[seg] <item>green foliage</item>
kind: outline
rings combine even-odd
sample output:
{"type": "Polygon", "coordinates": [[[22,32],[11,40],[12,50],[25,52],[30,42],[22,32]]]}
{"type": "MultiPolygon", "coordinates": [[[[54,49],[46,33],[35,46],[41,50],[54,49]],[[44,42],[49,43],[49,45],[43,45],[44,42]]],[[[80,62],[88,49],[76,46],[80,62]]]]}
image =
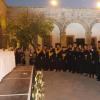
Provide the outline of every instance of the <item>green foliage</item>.
{"type": "Polygon", "coordinates": [[[11,36],[12,37],[16,36],[16,37],[22,47],[23,46],[24,48],[28,47],[29,44],[31,44],[34,48],[35,44],[35,40],[37,35],[40,35],[42,37],[46,35],[49,35],[50,33],[53,29],[53,21],[50,19],[44,16],[44,14],[40,13],[35,13],[34,11],[34,13],[27,17],[27,15],[23,14],[19,16],[16,20],[10,19],[8,23],[8,27],[7,30],[11,36]]]}

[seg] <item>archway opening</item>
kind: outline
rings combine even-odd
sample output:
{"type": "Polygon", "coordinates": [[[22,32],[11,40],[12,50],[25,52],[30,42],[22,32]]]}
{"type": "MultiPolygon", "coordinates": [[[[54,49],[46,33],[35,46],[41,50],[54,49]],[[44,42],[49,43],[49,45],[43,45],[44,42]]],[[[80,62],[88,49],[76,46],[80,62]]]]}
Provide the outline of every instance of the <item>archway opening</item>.
{"type": "Polygon", "coordinates": [[[54,47],[56,43],[60,43],[60,31],[59,27],[55,24],[54,23],[54,28],[51,34],[52,40],[52,46],[54,47]]]}
{"type": "Polygon", "coordinates": [[[66,42],[67,44],[74,43],[72,42],[77,42],[77,44],[83,44],[81,45],[85,44],[86,33],[85,35],[86,31],[85,28],[79,23],[71,23],[68,25],[67,26],[65,30],[66,34],[66,39],[67,37],[66,42]]]}
{"type": "Polygon", "coordinates": [[[91,37],[92,35],[92,41],[90,42],[94,45],[97,45],[97,42],[100,42],[100,23],[95,23],[92,27],[91,33],[92,31],[91,37]]]}

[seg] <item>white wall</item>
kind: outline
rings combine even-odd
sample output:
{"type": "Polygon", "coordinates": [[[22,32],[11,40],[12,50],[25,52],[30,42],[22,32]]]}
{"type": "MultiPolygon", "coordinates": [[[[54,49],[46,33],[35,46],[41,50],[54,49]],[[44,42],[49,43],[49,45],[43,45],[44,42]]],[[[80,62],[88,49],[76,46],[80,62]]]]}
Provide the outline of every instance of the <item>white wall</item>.
{"type": "Polygon", "coordinates": [[[77,23],[73,23],[69,24],[66,28],[65,33],[66,31],[66,35],[74,35],[76,39],[77,38],[85,38],[85,30],[83,26],[81,24],[77,23]]]}

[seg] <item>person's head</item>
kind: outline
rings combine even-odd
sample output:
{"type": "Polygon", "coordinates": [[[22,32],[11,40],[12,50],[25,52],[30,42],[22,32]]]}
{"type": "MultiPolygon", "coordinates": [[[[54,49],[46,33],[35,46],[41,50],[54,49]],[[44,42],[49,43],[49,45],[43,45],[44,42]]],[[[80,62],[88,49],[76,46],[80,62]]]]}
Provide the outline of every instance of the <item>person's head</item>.
{"type": "Polygon", "coordinates": [[[39,49],[41,49],[42,48],[40,44],[38,44],[37,47],[39,49]]]}
{"type": "Polygon", "coordinates": [[[62,48],[63,52],[64,51],[67,49],[64,45],[62,48]]]}
{"type": "Polygon", "coordinates": [[[78,48],[81,49],[82,49],[82,45],[79,45],[78,48]]]}
{"type": "Polygon", "coordinates": [[[77,47],[77,43],[75,41],[73,44],[74,49],[75,48],[77,47]]]}
{"type": "Polygon", "coordinates": [[[78,47],[76,49],[77,53],[78,52],[82,49],[78,47]]]}
{"type": "Polygon", "coordinates": [[[88,45],[86,43],[84,46],[85,51],[86,50],[88,50],[88,45]]]}
{"type": "Polygon", "coordinates": [[[69,43],[68,48],[72,48],[72,44],[70,44],[69,43]]]}
{"type": "Polygon", "coordinates": [[[52,50],[54,48],[51,46],[49,46],[49,50],[52,50]]]}
{"type": "Polygon", "coordinates": [[[57,43],[56,46],[57,49],[61,48],[61,44],[59,43],[57,43]]]}
{"type": "Polygon", "coordinates": [[[91,50],[93,49],[93,46],[92,45],[88,45],[88,49],[91,50]]]}
{"type": "Polygon", "coordinates": [[[45,46],[44,44],[43,49],[46,50],[47,48],[46,44],[45,46]]]}
{"type": "Polygon", "coordinates": [[[20,48],[17,48],[16,51],[19,52],[20,52],[20,48]]]}

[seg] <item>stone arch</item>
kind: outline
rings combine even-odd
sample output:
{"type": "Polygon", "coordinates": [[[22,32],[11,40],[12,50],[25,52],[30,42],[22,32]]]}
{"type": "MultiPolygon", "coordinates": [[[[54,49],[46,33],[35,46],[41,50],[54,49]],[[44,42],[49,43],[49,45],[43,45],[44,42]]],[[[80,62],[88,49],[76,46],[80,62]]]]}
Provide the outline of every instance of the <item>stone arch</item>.
{"type": "Polygon", "coordinates": [[[64,23],[64,28],[63,26],[64,33],[66,28],[69,24],[74,23],[78,23],[82,25],[86,31],[86,33],[89,33],[89,29],[88,22],[87,24],[84,20],[76,19],[72,19],[74,20],[70,20],[64,23]]]}
{"type": "Polygon", "coordinates": [[[95,38],[97,43],[97,41],[100,41],[100,20],[95,20],[91,25],[90,30],[91,28],[91,34],[92,38],[95,38]]]}
{"type": "Polygon", "coordinates": [[[51,33],[50,36],[51,34],[51,42],[53,43],[51,43],[54,48],[55,44],[56,43],[60,43],[60,37],[61,33],[60,28],[60,23],[56,21],[53,21],[54,27],[54,28],[51,33]]]}
{"type": "Polygon", "coordinates": [[[62,29],[62,24],[59,20],[53,19],[52,19],[54,24],[55,24],[59,27],[60,31],[60,34],[62,29]]]}
{"type": "Polygon", "coordinates": [[[85,38],[87,36],[85,35],[86,31],[85,28],[79,23],[71,23],[68,25],[67,26],[65,31],[66,35],[72,35],[76,38],[85,38]]]}
{"type": "Polygon", "coordinates": [[[93,21],[90,25],[90,29],[91,31],[93,27],[96,23],[100,23],[100,20],[97,20],[93,21]]]}
{"type": "Polygon", "coordinates": [[[84,20],[78,19],[71,19],[69,20],[64,23],[63,32],[61,35],[62,36],[61,39],[63,45],[66,45],[65,43],[66,41],[66,39],[65,36],[66,38],[66,34],[65,30],[68,25],[72,23],[78,23],[82,25],[85,30],[85,37],[86,35],[85,39],[85,43],[90,44],[90,33],[89,35],[90,32],[88,22],[87,24],[84,20]]]}

